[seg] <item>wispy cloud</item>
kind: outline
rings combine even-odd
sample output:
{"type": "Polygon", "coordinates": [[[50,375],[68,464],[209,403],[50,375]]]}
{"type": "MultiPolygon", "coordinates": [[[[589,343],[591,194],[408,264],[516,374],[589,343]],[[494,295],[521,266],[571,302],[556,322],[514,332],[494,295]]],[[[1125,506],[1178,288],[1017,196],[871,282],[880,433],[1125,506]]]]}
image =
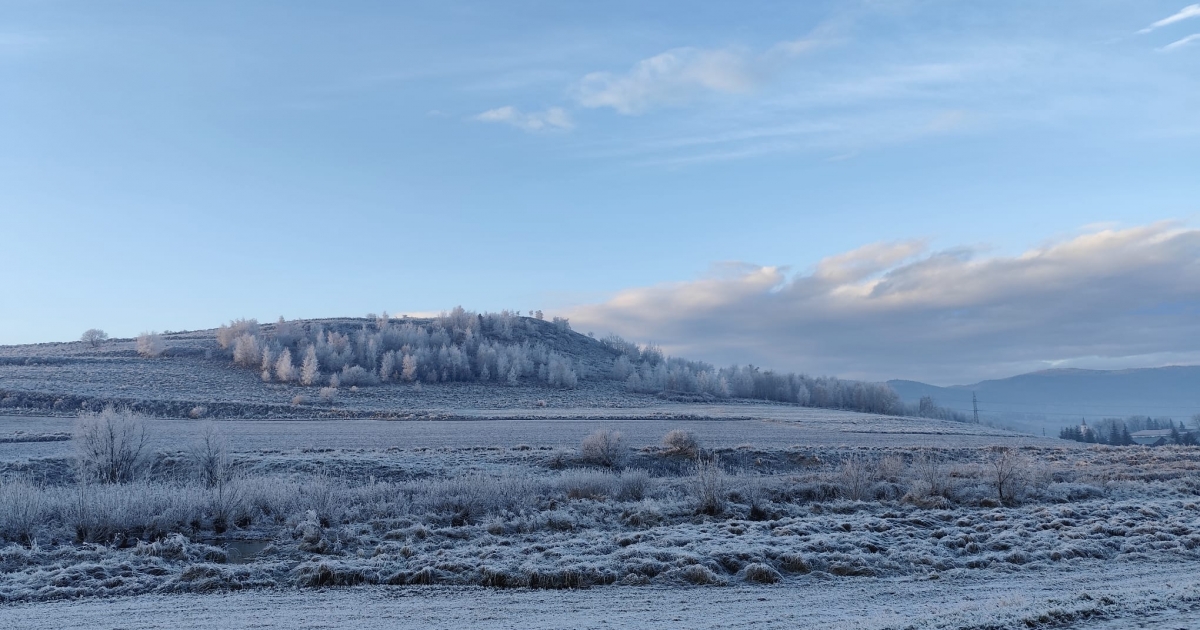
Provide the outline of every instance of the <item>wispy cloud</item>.
{"type": "Polygon", "coordinates": [[[575,96],[580,105],[591,108],[610,107],[623,114],[637,115],[657,106],[682,104],[705,92],[725,93],[725,94],[749,92],[761,80],[746,54],[730,49],[708,50],[693,48],[676,48],[637,62],[629,72],[622,74],[607,72],[597,72],[586,75],[575,88],[575,96]]]}
{"type": "Polygon", "coordinates": [[[1137,365],[1200,361],[1200,231],[1168,222],[1126,229],[1098,229],[1011,256],[987,256],[976,246],[929,252],[924,241],[873,244],[822,260],[809,272],[790,276],[785,268],[753,265],[726,266],[738,273],[622,291],[607,302],[578,308],[570,314],[572,322],[597,331],[611,330],[639,340],[653,340],[680,354],[722,362],[749,362],[784,369],[798,369],[877,379],[904,377],[954,383],[1093,360],[1137,365]]]}
{"type": "Polygon", "coordinates": [[[585,75],[573,89],[578,104],[589,108],[609,107],[624,115],[638,115],[656,107],[683,104],[707,94],[742,94],[750,92],[774,75],[782,63],[819,47],[824,41],[816,38],[803,38],[777,43],[760,53],[754,53],[747,49],[734,47],[714,49],[690,47],[675,48],[637,62],[626,73],[596,72],[585,75]]]}
{"type": "Polygon", "coordinates": [[[1185,37],[1160,48],[1159,51],[1163,51],[1163,52],[1175,50],[1189,45],[1200,40],[1200,33],[1196,33],[1185,37]]]}
{"type": "Polygon", "coordinates": [[[504,123],[531,132],[557,130],[561,131],[572,129],[574,125],[568,113],[560,107],[551,107],[543,111],[531,112],[523,112],[512,106],[505,106],[486,111],[473,117],[477,121],[492,123],[504,123]]]}
{"type": "Polygon", "coordinates": [[[1159,28],[1166,26],[1191,18],[1200,17],[1200,4],[1193,4],[1185,7],[1176,13],[1168,17],[1153,23],[1149,26],[1138,31],[1138,34],[1144,34],[1149,33],[1159,28]]]}

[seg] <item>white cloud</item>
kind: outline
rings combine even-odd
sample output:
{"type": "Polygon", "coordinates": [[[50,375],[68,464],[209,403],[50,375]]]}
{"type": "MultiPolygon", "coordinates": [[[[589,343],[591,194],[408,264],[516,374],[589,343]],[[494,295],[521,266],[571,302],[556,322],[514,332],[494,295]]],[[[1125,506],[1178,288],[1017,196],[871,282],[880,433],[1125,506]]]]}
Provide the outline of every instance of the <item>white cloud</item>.
{"type": "Polygon", "coordinates": [[[724,276],[622,291],[607,302],[577,308],[569,314],[573,324],[599,331],[610,330],[637,340],[654,340],[680,355],[720,362],[750,362],[771,367],[873,379],[912,378],[944,383],[967,382],[1055,366],[1084,365],[1160,365],[1166,362],[1200,362],[1200,231],[1168,222],[1133,228],[1097,230],[1014,256],[985,257],[974,247],[931,252],[920,241],[874,244],[822,260],[810,273],[791,275],[779,267],[740,266],[724,276]]]}
{"type": "Polygon", "coordinates": [[[1200,33],[1193,34],[1171,43],[1159,49],[1161,51],[1172,51],[1189,45],[1200,40],[1200,33]]]}
{"type": "Polygon", "coordinates": [[[574,90],[579,104],[589,108],[610,107],[623,114],[632,115],[638,114],[656,106],[681,104],[705,92],[725,93],[725,94],[749,92],[760,79],[751,57],[742,51],[731,49],[708,50],[693,48],[676,48],[638,62],[625,74],[597,72],[586,75],[574,90]]]}
{"type": "Polygon", "coordinates": [[[473,118],[478,121],[493,123],[503,123],[531,132],[554,130],[568,130],[573,128],[573,122],[566,111],[558,107],[552,107],[540,112],[523,112],[512,106],[505,106],[483,112],[473,118]]]}
{"type": "Polygon", "coordinates": [[[1153,23],[1149,26],[1138,31],[1139,34],[1145,34],[1162,27],[1194,17],[1200,17],[1200,4],[1192,4],[1182,9],[1176,13],[1168,17],[1153,23]]]}

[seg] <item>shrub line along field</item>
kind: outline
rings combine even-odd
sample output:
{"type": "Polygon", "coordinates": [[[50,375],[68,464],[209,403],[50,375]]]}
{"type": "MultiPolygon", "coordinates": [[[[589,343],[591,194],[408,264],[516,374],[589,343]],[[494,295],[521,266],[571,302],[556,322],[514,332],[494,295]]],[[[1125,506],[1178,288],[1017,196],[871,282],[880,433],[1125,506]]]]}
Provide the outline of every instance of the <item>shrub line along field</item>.
{"type": "Polygon", "coordinates": [[[539,591],[427,586],[402,589],[383,587],[296,590],[280,589],[219,594],[154,594],[120,599],[22,604],[0,607],[0,626],[36,630],[112,628],[143,630],[170,627],[216,630],[248,628],[285,628],[299,630],[338,627],[370,627],[403,630],[437,627],[504,628],[522,629],[595,628],[793,629],[864,630],[1073,627],[1088,630],[1177,630],[1200,626],[1200,594],[1191,566],[1154,566],[1146,563],[1113,565],[1094,561],[1088,566],[1069,571],[1047,571],[1015,581],[1011,575],[974,575],[951,582],[943,580],[859,578],[840,580],[813,579],[804,584],[700,589],[699,596],[674,588],[598,589],[570,591],[539,591]]]}

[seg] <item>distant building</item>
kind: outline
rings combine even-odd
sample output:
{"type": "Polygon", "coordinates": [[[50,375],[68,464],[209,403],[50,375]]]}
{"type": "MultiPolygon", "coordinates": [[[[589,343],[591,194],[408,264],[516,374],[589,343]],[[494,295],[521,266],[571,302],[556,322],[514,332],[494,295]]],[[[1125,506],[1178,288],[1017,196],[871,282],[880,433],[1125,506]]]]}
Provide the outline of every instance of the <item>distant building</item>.
{"type": "Polygon", "coordinates": [[[1157,429],[1153,430],[1143,430],[1132,433],[1131,437],[1135,444],[1153,446],[1160,446],[1170,444],[1173,431],[1177,432],[1181,437],[1191,432],[1190,431],[1181,429],[1157,429]]]}

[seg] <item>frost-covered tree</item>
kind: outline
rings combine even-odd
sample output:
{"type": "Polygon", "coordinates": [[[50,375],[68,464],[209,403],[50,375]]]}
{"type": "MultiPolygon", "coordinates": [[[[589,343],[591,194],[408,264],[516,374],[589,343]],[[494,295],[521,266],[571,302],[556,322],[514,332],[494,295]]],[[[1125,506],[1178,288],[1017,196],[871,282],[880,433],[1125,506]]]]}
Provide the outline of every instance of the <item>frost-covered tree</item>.
{"type": "Polygon", "coordinates": [[[390,381],[396,369],[396,356],[395,351],[388,351],[383,356],[380,362],[379,377],[382,382],[386,382],[390,381]]]}
{"type": "Polygon", "coordinates": [[[416,358],[411,354],[404,354],[402,361],[402,377],[404,381],[411,382],[417,378],[418,374],[418,364],[416,358]]]}
{"type": "Polygon", "coordinates": [[[147,358],[160,356],[165,350],[165,344],[161,336],[154,330],[149,332],[144,332],[136,339],[136,350],[139,355],[147,358]]]}
{"type": "Polygon", "coordinates": [[[251,319],[238,319],[232,321],[227,325],[223,325],[219,327],[216,335],[217,341],[222,350],[227,350],[232,347],[241,336],[246,334],[257,335],[259,328],[257,320],[251,319]]]}
{"type": "Polygon", "coordinates": [[[234,344],[233,359],[236,364],[243,367],[252,368],[260,364],[262,353],[258,340],[255,336],[249,333],[244,333],[236,339],[234,344]]]}
{"type": "Polygon", "coordinates": [[[108,334],[102,330],[94,328],[86,331],[82,334],[81,339],[82,342],[87,343],[94,348],[99,346],[102,343],[108,339],[108,334]]]}
{"type": "Polygon", "coordinates": [[[274,362],[274,355],[270,347],[265,344],[262,349],[261,369],[262,379],[263,381],[268,382],[271,380],[272,370],[274,362]]]}
{"type": "Polygon", "coordinates": [[[551,386],[563,388],[575,388],[578,380],[569,360],[555,353],[550,356],[547,368],[547,381],[551,386]]]}
{"type": "Polygon", "coordinates": [[[300,375],[300,380],[303,385],[310,386],[316,384],[319,378],[319,366],[315,348],[314,346],[310,345],[306,348],[300,375]]]}
{"type": "Polygon", "coordinates": [[[284,348],[275,363],[275,374],[277,379],[282,382],[291,382],[295,380],[297,376],[290,349],[284,348]]]}

